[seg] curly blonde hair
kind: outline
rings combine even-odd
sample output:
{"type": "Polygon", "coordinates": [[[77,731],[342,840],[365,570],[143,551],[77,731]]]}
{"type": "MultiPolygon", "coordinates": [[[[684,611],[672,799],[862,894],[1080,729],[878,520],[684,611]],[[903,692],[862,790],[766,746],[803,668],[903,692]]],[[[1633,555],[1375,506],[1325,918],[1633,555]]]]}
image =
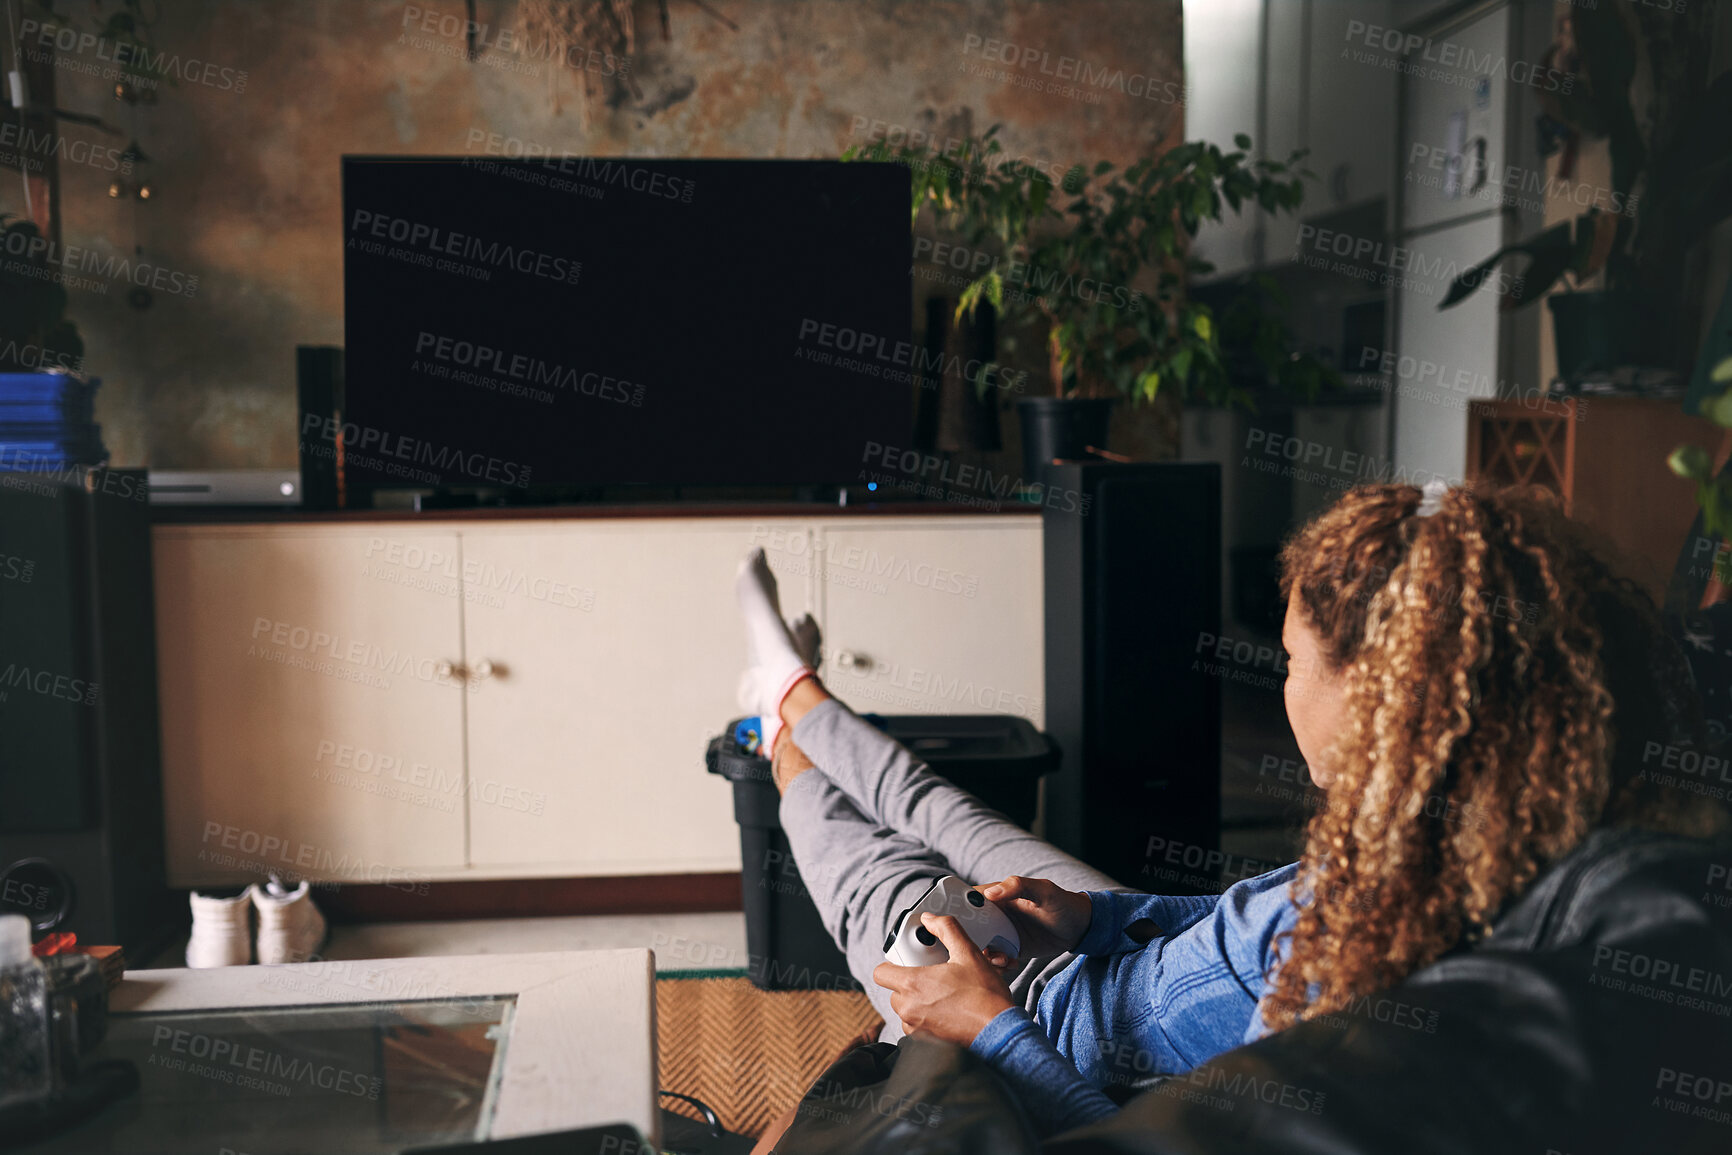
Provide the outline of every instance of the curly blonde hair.
{"type": "Polygon", "coordinates": [[[1273,1029],[1348,1008],[1356,999],[1390,986],[1459,945],[1482,939],[1505,904],[1602,823],[1628,822],[1702,835],[1723,827],[1722,814],[1643,777],[1640,752],[1645,741],[1686,742],[1697,717],[1687,671],[1645,592],[1613,570],[1589,536],[1545,490],[1449,491],[1429,516],[1416,516],[1422,491],[1408,485],[1371,485],[1350,491],[1286,543],[1281,560],[1283,593],[1320,637],[1328,673],[1340,680],[1344,718],[1331,752],[1335,773],[1325,806],[1309,822],[1295,897],[1298,917],[1262,1012],[1273,1029]]]}

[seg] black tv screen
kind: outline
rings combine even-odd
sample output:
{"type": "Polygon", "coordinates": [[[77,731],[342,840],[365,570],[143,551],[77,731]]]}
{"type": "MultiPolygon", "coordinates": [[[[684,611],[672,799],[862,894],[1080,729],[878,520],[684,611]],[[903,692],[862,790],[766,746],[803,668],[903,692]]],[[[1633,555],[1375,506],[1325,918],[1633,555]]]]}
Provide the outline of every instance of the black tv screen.
{"type": "Polygon", "coordinates": [[[344,157],[346,404],[342,433],[347,477],[357,486],[512,487],[582,484],[840,485],[858,479],[869,446],[907,445],[914,405],[908,172],[899,165],[789,160],[540,159],[344,157]]]}

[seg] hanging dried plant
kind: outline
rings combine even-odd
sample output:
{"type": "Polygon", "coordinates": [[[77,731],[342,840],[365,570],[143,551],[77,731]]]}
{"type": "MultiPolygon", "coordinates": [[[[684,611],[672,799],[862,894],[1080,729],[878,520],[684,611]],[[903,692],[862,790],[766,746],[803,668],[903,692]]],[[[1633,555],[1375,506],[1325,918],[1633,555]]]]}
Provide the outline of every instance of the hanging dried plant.
{"type": "Polygon", "coordinates": [[[520,0],[519,8],[527,43],[538,46],[538,55],[549,61],[549,97],[552,110],[559,111],[560,72],[571,71],[575,77],[582,130],[590,129],[589,104],[591,96],[605,96],[608,84],[619,83],[635,93],[630,80],[630,59],[635,49],[635,27],[631,0],[520,0]]]}

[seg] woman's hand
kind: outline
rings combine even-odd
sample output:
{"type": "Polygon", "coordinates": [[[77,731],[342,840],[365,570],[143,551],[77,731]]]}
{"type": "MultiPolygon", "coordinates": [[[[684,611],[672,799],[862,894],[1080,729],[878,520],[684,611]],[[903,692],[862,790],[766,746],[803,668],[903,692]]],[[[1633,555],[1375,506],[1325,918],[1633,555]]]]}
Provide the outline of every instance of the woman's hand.
{"type": "Polygon", "coordinates": [[[923,923],[945,946],[950,956],[944,964],[908,968],[885,962],[872,972],[875,983],[892,991],[891,1006],[908,1032],[921,1030],[966,1047],[995,1016],[1017,1005],[998,971],[972,942],[954,916],[922,915],[923,923]]]}
{"type": "MultiPolygon", "coordinates": [[[[1000,882],[980,886],[981,893],[1000,907],[1018,932],[1022,958],[1041,958],[1055,956],[1074,949],[1086,933],[1092,921],[1092,905],[1086,894],[1065,890],[1049,880],[1012,876],[1000,882]]],[[[1009,961],[992,958],[993,964],[1003,966],[1009,961]]]]}

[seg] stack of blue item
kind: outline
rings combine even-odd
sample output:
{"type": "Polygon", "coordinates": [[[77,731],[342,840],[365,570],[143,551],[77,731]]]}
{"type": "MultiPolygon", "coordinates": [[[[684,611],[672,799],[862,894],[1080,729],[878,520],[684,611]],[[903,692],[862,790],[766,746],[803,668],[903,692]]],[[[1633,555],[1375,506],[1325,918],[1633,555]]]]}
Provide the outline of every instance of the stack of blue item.
{"type": "Polygon", "coordinates": [[[0,471],[44,472],[104,464],[109,457],[94,419],[94,396],[101,380],[85,379],[65,374],[35,373],[0,373],[0,471]]]}

